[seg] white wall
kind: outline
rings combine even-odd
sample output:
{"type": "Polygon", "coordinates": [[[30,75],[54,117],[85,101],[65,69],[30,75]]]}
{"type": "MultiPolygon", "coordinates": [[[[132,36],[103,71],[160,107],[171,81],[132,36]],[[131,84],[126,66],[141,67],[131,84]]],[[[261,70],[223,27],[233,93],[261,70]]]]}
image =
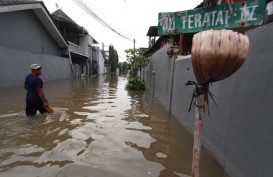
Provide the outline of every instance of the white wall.
{"type": "Polygon", "coordinates": [[[43,68],[42,70],[42,74],[41,78],[45,81],[49,81],[65,79],[71,78],[72,74],[71,69],[69,58],[65,58],[56,56],[41,54],[35,54],[30,52],[12,49],[0,47],[0,88],[23,85],[24,81],[26,75],[30,73],[29,66],[34,63],[40,64],[43,68]]]}
{"type": "Polygon", "coordinates": [[[99,65],[98,68],[98,74],[105,74],[105,70],[104,61],[105,61],[103,57],[102,53],[100,50],[98,52],[99,56],[98,60],[99,58],[98,65],[99,65]]]}

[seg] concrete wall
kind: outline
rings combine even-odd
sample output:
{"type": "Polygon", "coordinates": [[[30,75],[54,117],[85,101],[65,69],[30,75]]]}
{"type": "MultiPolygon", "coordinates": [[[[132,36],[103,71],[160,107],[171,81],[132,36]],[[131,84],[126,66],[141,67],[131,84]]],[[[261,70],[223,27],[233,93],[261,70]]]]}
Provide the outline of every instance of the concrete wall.
{"type": "Polygon", "coordinates": [[[80,53],[85,55],[86,56],[91,56],[93,55],[89,52],[93,50],[89,50],[89,46],[93,46],[93,38],[89,35],[83,35],[85,36],[80,36],[80,46],[79,44],[80,48],[80,53]]]}
{"type": "Polygon", "coordinates": [[[71,78],[72,74],[71,69],[70,60],[67,58],[60,57],[60,48],[55,41],[36,16],[30,9],[25,11],[12,12],[4,13],[0,13],[0,61],[0,88],[23,85],[25,77],[30,72],[29,67],[31,64],[36,63],[43,66],[43,72],[42,77],[44,81],[50,81],[71,78]]]}
{"type": "MultiPolygon", "coordinates": [[[[233,177],[263,177],[272,176],[273,172],[272,163],[273,165],[273,142],[272,138],[273,132],[273,121],[272,117],[273,109],[273,94],[272,90],[273,84],[273,80],[271,77],[273,74],[273,37],[272,33],[273,29],[273,23],[252,30],[246,33],[250,39],[250,50],[248,58],[242,67],[232,76],[222,81],[214,83],[210,86],[210,90],[215,96],[217,107],[210,100],[210,116],[205,116],[203,140],[204,145],[213,153],[216,158],[224,167],[227,172],[233,177]]],[[[189,105],[191,100],[193,86],[185,86],[185,80],[195,80],[191,63],[190,56],[169,59],[166,55],[166,48],[163,48],[152,56],[150,64],[146,69],[150,74],[144,76],[145,81],[150,89],[161,101],[164,106],[189,130],[193,133],[193,113],[194,109],[188,112],[189,105]],[[173,81],[173,88],[170,84],[172,70],[171,61],[175,61],[173,81]],[[155,79],[155,88],[153,89],[150,83],[155,79]],[[155,77],[149,72],[155,71],[155,77]]]]}
{"type": "Polygon", "coordinates": [[[105,68],[104,63],[105,61],[101,51],[98,49],[98,57],[99,55],[98,61],[99,59],[98,64],[98,74],[105,74],[105,68]]]}
{"type": "Polygon", "coordinates": [[[30,74],[29,66],[34,63],[37,63],[43,66],[42,73],[43,71],[41,78],[45,81],[50,81],[71,78],[71,71],[70,62],[68,58],[64,58],[56,56],[42,54],[35,54],[30,52],[0,47],[0,88],[16,86],[23,85],[25,77],[29,72],[30,74]]]}
{"type": "Polygon", "coordinates": [[[145,80],[145,83],[146,87],[150,88],[150,90],[154,92],[155,95],[158,95],[158,98],[167,110],[169,110],[170,101],[171,87],[172,80],[173,66],[173,60],[169,58],[166,52],[168,45],[165,46],[165,47],[158,51],[152,56],[148,67],[144,69],[144,73],[143,76],[145,80]]]}
{"type": "Polygon", "coordinates": [[[8,48],[12,48],[14,49],[28,51],[34,53],[42,54],[55,55],[60,56],[60,52],[59,47],[57,44],[35,15],[30,9],[26,11],[10,12],[0,14],[0,22],[1,20],[0,27],[0,46],[8,48]]]}

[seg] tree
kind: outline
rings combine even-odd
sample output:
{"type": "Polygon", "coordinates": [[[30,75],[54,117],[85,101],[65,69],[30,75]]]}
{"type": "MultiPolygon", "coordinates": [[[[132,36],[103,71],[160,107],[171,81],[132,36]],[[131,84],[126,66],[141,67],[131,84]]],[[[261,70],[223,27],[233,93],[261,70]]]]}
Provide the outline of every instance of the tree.
{"type": "Polygon", "coordinates": [[[113,45],[110,45],[109,48],[109,61],[111,68],[111,72],[116,72],[116,70],[118,66],[119,59],[118,58],[118,54],[116,50],[115,50],[113,45]]]}
{"type": "Polygon", "coordinates": [[[126,62],[119,62],[119,70],[121,74],[126,74],[128,69],[128,63],[126,62]]]}
{"type": "Polygon", "coordinates": [[[143,55],[142,51],[139,49],[129,49],[125,50],[127,61],[131,66],[130,77],[135,78],[137,78],[137,72],[138,72],[140,68],[145,66],[149,60],[149,58],[143,55]]]}
{"type": "Polygon", "coordinates": [[[145,66],[149,60],[149,58],[144,56],[141,50],[139,49],[129,49],[125,50],[128,66],[130,66],[130,73],[128,82],[126,86],[126,89],[131,90],[145,90],[145,86],[144,82],[140,80],[137,76],[137,74],[140,68],[145,66]]]}

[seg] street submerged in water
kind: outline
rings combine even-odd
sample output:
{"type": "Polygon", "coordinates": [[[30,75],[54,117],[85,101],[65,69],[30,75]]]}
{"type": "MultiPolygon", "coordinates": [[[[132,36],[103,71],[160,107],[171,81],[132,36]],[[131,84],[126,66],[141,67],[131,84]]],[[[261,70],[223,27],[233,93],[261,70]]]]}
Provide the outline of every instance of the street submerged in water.
{"type": "MultiPolygon", "coordinates": [[[[125,86],[128,78],[108,75],[73,80],[45,83],[45,93],[55,113],[51,115],[44,115],[38,114],[34,119],[29,119],[25,116],[24,107],[25,90],[21,87],[0,90],[0,168],[0,177],[54,177],[104,177],[108,176],[115,177],[187,177],[191,175],[192,150],[193,138],[192,134],[181,125],[173,116],[169,114],[155,97],[149,91],[139,92],[126,91],[125,86]]],[[[201,162],[201,177],[228,177],[223,168],[204,147],[203,147],[201,162]]]]}

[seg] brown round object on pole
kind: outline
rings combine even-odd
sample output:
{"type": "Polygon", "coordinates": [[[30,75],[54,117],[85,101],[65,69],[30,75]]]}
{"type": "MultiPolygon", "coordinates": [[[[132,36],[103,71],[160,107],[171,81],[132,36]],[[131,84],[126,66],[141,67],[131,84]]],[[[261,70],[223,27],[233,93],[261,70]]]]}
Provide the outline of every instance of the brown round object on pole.
{"type": "Polygon", "coordinates": [[[194,71],[195,76],[198,84],[204,84],[210,82],[214,82],[222,80],[232,75],[235,71],[239,69],[244,62],[248,54],[249,44],[249,40],[247,36],[231,30],[206,30],[198,33],[194,35],[192,45],[192,63],[194,71]]]}

